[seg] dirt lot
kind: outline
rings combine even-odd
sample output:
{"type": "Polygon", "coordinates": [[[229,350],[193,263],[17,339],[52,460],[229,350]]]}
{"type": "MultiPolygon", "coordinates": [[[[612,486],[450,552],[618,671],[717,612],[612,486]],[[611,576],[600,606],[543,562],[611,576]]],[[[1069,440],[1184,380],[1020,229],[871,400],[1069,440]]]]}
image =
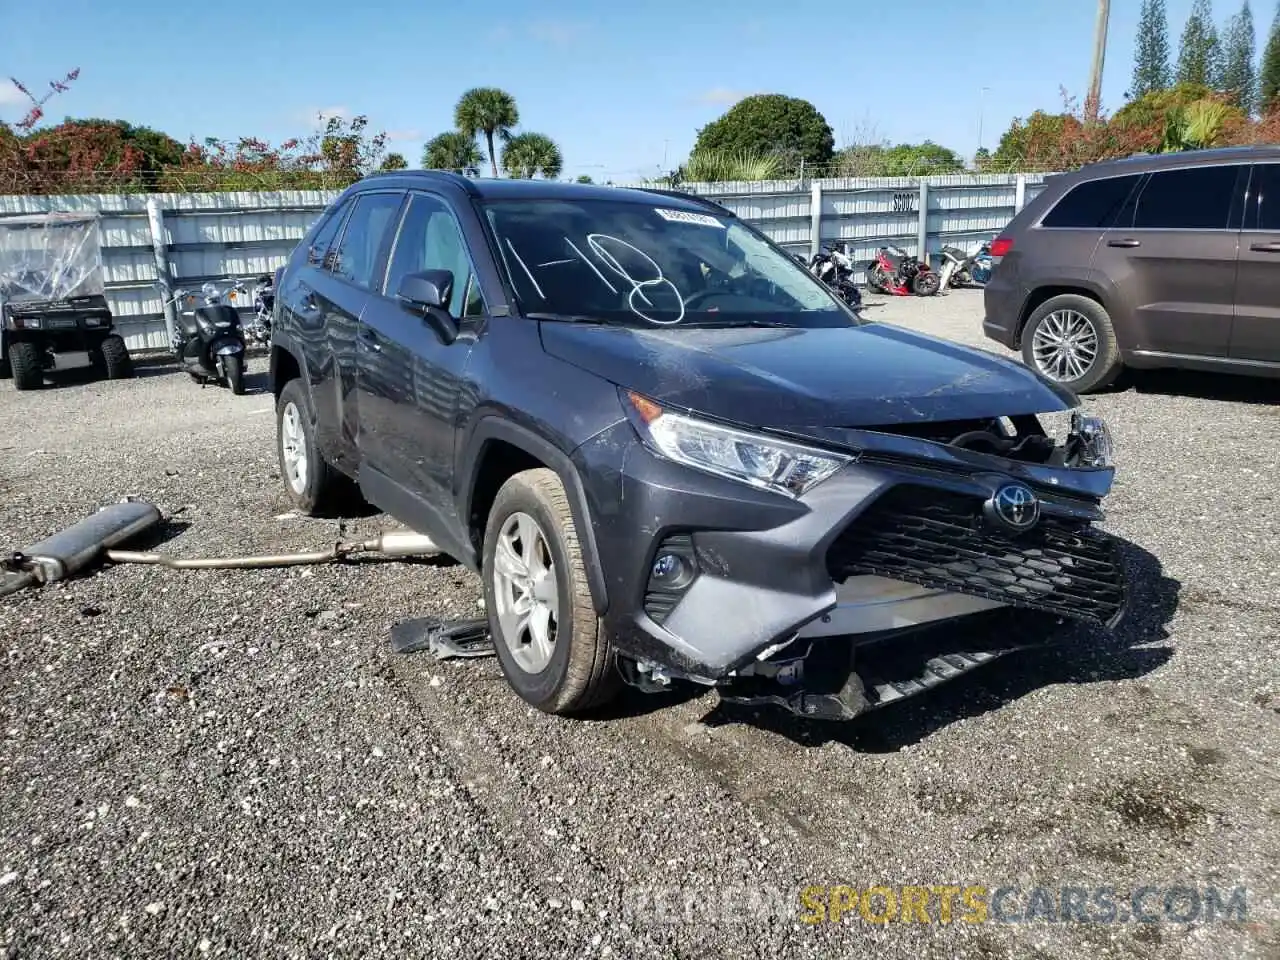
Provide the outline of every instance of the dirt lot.
{"type": "MultiPolygon", "coordinates": [[[[607,720],[567,722],[526,710],[506,688],[494,660],[447,663],[389,654],[388,627],[405,616],[477,610],[478,581],[443,563],[372,563],[285,571],[182,573],[121,566],[69,584],[0,601],[0,942],[12,956],[112,955],[719,956],[1223,957],[1280,956],[1280,666],[1280,386],[1212,378],[1150,377],[1086,403],[1111,421],[1122,462],[1106,525],[1125,540],[1140,596],[1117,637],[1089,636],[1067,649],[1007,659],[927,696],[840,727],[727,709],[715,697],[630,700],[607,720]],[[1029,910],[1035,888],[1115,888],[1116,922],[985,921],[941,923],[936,899],[927,909],[933,922],[872,923],[854,907],[841,923],[804,924],[798,891],[809,885],[1017,887],[999,914],[1029,910]],[[1163,917],[1168,887],[1247,892],[1246,917],[1188,924],[1163,917]],[[675,886],[701,892],[688,919],[648,908],[643,892],[675,886]],[[747,897],[781,891],[789,918],[752,921],[747,897]],[[1129,917],[1130,893],[1146,886],[1155,923],[1129,917]]],[[[126,494],[144,494],[173,518],[168,552],[194,556],[316,548],[338,538],[337,523],[285,518],[269,397],[203,389],[163,366],[127,383],[74,384],[32,395],[0,383],[0,549],[19,548],[126,494]]],[[[981,345],[979,293],[872,307],[872,316],[981,345]]],[[[1196,916],[1186,890],[1169,897],[1173,916],[1196,916]]],[[[389,525],[375,515],[351,522],[348,535],[389,525]]]]}

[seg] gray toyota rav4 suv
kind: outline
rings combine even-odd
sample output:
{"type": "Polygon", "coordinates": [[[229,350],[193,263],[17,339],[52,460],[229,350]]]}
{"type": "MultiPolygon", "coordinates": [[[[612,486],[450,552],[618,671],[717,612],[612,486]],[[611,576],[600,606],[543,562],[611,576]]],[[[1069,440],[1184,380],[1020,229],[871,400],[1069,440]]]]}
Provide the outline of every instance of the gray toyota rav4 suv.
{"type": "Polygon", "coordinates": [[[1175,367],[1280,377],[1280,146],[1219,149],[1134,157],[1098,163],[1052,179],[991,245],[995,268],[985,292],[984,334],[1012,349],[1021,349],[1025,364],[1079,394],[1100,389],[1113,382],[1123,368],[1175,367]]]}
{"type": "Polygon", "coordinates": [[[648,190],[408,172],[370,176],[343,193],[313,227],[277,278],[271,361],[281,476],[288,496],[307,514],[354,481],[365,498],[482,576],[493,648],[514,691],[541,710],[568,714],[601,703],[624,682],[650,692],[684,680],[717,687],[724,697],[838,720],[929,689],[1014,648],[1079,635],[1058,629],[1067,620],[1114,626],[1127,608],[1126,572],[1113,540],[1095,528],[1115,472],[1106,424],[1078,410],[1076,396],[1014,361],[861,318],[800,264],[735,214],[704,199],[648,190]],[[910,668],[876,661],[912,651],[910,668]]]}

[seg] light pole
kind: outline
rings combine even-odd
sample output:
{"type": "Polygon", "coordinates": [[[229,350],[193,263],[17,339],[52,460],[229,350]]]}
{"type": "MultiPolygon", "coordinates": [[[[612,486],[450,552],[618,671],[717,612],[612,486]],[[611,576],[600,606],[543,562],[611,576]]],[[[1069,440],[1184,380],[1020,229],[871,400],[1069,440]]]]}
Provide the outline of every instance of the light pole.
{"type": "Polygon", "coordinates": [[[1096,120],[1099,112],[1102,79],[1104,66],[1109,17],[1109,0],[1099,0],[1095,27],[1094,48],[1088,98],[1086,102],[1086,117],[1091,120],[1096,120]]]}
{"type": "Polygon", "coordinates": [[[980,87],[980,100],[978,120],[978,128],[977,137],[978,143],[977,148],[979,152],[983,149],[983,124],[985,104],[985,97],[990,88],[986,86],[980,87]]]}

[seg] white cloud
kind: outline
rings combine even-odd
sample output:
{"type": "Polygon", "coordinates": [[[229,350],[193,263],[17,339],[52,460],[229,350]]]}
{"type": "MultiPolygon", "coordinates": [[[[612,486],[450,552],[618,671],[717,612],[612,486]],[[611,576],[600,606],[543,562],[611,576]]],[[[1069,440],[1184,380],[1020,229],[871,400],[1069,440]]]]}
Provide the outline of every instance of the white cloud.
{"type": "Polygon", "coordinates": [[[30,105],[30,100],[9,79],[0,79],[0,107],[5,107],[19,105],[30,105]]]}
{"type": "Polygon", "coordinates": [[[701,103],[722,106],[731,106],[750,94],[744,91],[721,87],[716,87],[701,93],[697,98],[701,103]]]}
{"type": "Polygon", "coordinates": [[[498,22],[488,30],[488,37],[491,42],[500,43],[520,38],[527,38],[537,43],[564,49],[572,46],[578,42],[588,30],[584,24],[567,21],[549,20],[541,20],[519,25],[514,25],[508,22],[498,22]]]}
{"type": "Polygon", "coordinates": [[[560,21],[539,21],[530,24],[526,27],[529,36],[536,41],[562,48],[573,45],[582,35],[585,31],[585,26],[576,23],[560,21]]]}
{"type": "Polygon", "coordinates": [[[349,120],[355,115],[349,107],[339,105],[323,107],[310,107],[299,112],[296,120],[301,123],[307,124],[316,129],[322,129],[329,118],[337,117],[343,120],[349,120]]]}
{"type": "Polygon", "coordinates": [[[412,142],[424,139],[421,131],[414,129],[394,129],[386,132],[387,141],[390,143],[399,142],[412,142]]]}

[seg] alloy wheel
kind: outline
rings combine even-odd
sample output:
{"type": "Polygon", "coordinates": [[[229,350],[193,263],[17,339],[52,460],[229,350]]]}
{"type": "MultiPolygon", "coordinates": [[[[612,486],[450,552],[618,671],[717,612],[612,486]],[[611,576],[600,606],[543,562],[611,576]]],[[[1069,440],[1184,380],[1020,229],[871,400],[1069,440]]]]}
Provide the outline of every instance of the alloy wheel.
{"type": "Polygon", "coordinates": [[[308,465],[306,441],[301,414],[296,404],[288,401],[282,413],[280,439],[287,482],[295,494],[301,495],[306,490],[308,465]]]}
{"type": "Polygon", "coordinates": [[[540,673],[550,662],[555,648],[559,619],[559,589],[557,571],[546,535],[536,519],[527,513],[516,512],[506,519],[498,534],[492,571],[497,617],[502,640],[521,669],[529,674],[540,673]]]}
{"type": "Polygon", "coordinates": [[[1065,309],[1055,311],[1046,316],[1034,333],[1032,347],[1035,363],[1040,372],[1053,379],[1063,382],[1078,380],[1086,374],[1097,358],[1099,346],[1098,333],[1091,320],[1076,310],[1065,309]]]}

